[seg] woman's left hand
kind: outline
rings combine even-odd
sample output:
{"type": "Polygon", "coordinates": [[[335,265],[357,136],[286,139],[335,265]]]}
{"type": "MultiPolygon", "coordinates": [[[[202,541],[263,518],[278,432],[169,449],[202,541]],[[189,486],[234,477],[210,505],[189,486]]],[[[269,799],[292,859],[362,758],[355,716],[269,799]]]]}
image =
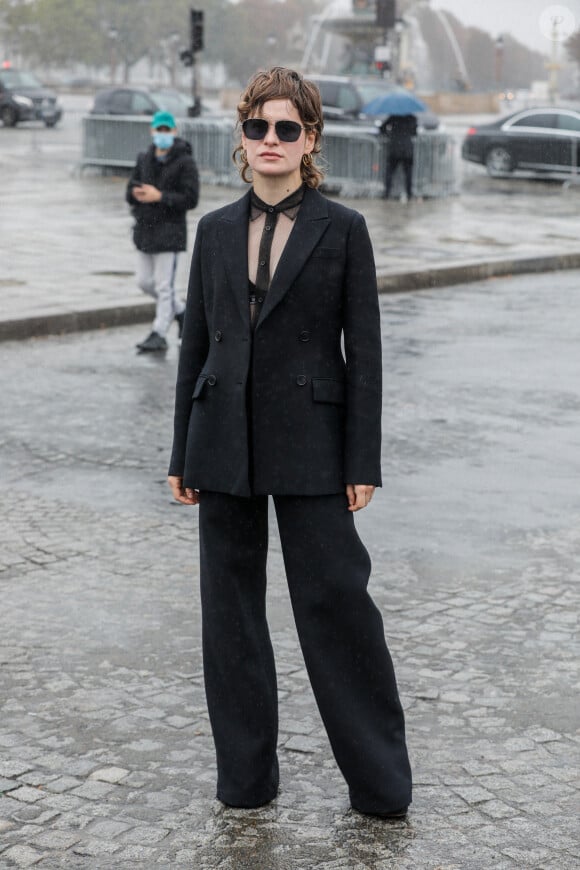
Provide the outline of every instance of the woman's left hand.
{"type": "Polygon", "coordinates": [[[195,505],[199,504],[200,496],[198,491],[190,488],[183,488],[183,477],[179,476],[168,476],[168,482],[175,500],[183,504],[190,505],[195,505]]]}
{"type": "Polygon", "coordinates": [[[346,488],[346,492],[348,503],[348,510],[352,512],[360,510],[366,507],[370,502],[373,496],[376,487],[372,485],[356,484],[357,485],[347,484],[346,488]]]}

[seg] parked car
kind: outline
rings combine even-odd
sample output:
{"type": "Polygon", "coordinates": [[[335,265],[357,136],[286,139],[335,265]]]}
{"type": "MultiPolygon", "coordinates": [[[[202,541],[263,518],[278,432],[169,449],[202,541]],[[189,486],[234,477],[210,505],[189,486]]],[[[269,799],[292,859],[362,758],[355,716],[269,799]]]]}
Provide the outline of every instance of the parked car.
{"type": "Polygon", "coordinates": [[[62,109],[54,92],[44,87],[32,73],[11,68],[0,68],[0,119],[5,127],[13,127],[21,122],[35,120],[41,121],[48,127],[54,127],[62,117],[62,109]]]}
{"type": "Polygon", "coordinates": [[[474,126],[468,130],[462,146],[462,159],[485,165],[490,175],[506,175],[518,169],[542,173],[554,172],[569,173],[580,166],[580,112],[570,109],[549,107],[520,110],[489,124],[474,126]]]}
{"type": "MultiPolygon", "coordinates": [[[[307,77],[318,86],[321,94],[324,120],[332,121],[369,122],[379,127],[387,116],[368,115],[363,108],[376,98],[388,93],[398,92],[409,93],[406,89],[378,76],[336,76],[311,74],[307,77]]],[[[417,113],[417,119],[420,127],[426,130],[436,130],[439,126],[439,118],[429,111],[417,113]]]]}
{"type": "Polygon", "coordinates": [[[178,91],[169,89],[151,91],[144,89],[129,87],[118,87],[100,91],[96,94],[90,114],[117,115],[152,115],[161,110],[169,111],[176,117],[188,117],[192,103],[191,97],[187,97],[178,91]]]}

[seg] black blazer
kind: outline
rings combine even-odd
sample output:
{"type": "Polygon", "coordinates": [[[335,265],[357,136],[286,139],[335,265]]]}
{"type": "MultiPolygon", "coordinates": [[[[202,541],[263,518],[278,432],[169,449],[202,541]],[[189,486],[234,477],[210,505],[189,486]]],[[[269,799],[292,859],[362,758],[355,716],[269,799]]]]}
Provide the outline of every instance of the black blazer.
{"type": "Polygon", "coordinates": [[[347,483],[380,485],[381,353],[380,324],[374,257],[364,218],[359,213],[327,199],[308,187],[252,336],[249,317],[247,244],[250,195],[207,215],[199,223],[193,257],[176,388],[174,439],[169,474],[183,477],[186,487],[245,496],[253,494],[318,495],[343,492],[347,483]],[[249,459],[252,450],[253,480],[249,459]]]}

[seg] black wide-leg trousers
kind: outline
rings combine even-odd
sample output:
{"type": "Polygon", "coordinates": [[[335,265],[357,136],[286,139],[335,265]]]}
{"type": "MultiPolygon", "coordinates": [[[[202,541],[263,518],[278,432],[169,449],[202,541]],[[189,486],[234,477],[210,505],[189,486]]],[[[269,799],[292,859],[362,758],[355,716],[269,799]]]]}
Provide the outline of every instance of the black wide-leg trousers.
{"type": "MultiPolygon", "coordinates": [[[[352,513],[347,510],[346,494],[319,496],[273,496],[291,600],[300,643],[315,697],[337,762],[347,782],[352,806],[365,813],[386,813],[407,806],[411,800],[411,772],[406,748],[404,720],[391,659],[386,645],[381,615],[367,591],[371,560],[356,531],[352,513]]],[[[200,500],[201,598],[205,686],[217,757],[218,778],[217,797],[229,806],[255,807],[274,799],[279,781],[277,756],[278,714],[276,670],[266,616],[266,563],[268,540],[268,500],[266,496],[240,497],[203,491],[200,500]]]]}

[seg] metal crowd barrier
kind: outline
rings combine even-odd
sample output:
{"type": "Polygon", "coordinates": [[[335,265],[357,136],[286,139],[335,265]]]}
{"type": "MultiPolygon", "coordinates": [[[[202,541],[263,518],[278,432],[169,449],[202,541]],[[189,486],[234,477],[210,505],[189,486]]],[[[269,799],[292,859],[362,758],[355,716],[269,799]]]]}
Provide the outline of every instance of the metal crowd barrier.
{"type": "Polygon", "coordinates": [[[455,194],[458,190],[459,174],[457,170],[457,143],[453,137],[445,134],[435,133],[427,133],[417,136],[415,147],[413,186],[415,194],[426,198],[440,198],[455,194]]]}
{"type": "MultiPolygon", "coordinates": [[[[146,150],[151,143],[150,126],[150,117],[90,115],[83,118],[83,147],[82,166],[99,166],[107,168],[133,168],[138,152],[146,150]]],[[[178,123],[178,134],[191,144],[196,161],[206,183],[217,182],[236,174],[231,159],[233,148],[233,128],[231,122],[216,119],[209,121],[184,119],[178,123]]]]}
{"type": "MultiPolygon", "coordinates": [[[[370,197],[383,195],[388,143],[376,128],[327,123],[324,130],[322,160],[326,170],[325,187],[347,197],[365,196],[370,197]]],[[[131,168],[135,163],[137,153],[150,145],[150,119],[145,117],[89,115],[83,119],[83,149],[82,166],[98,166],[106,168],[131,168]]],[[[190,143],[203,181],[209,184],[243,185],[231,158],[236,142],[234,125],[228,119],[181,119],[178,123],[178,134],[190,143]]],[[[445,197],[457,192],[458,179],[456,146],[453,137],[436,133],[421,133],[416,140],[414,171],[414,192],[418,197],[445,197]]],[[[401,180],[397,177],[392,191],[395,196],[402,190],[401,180]]]]}

